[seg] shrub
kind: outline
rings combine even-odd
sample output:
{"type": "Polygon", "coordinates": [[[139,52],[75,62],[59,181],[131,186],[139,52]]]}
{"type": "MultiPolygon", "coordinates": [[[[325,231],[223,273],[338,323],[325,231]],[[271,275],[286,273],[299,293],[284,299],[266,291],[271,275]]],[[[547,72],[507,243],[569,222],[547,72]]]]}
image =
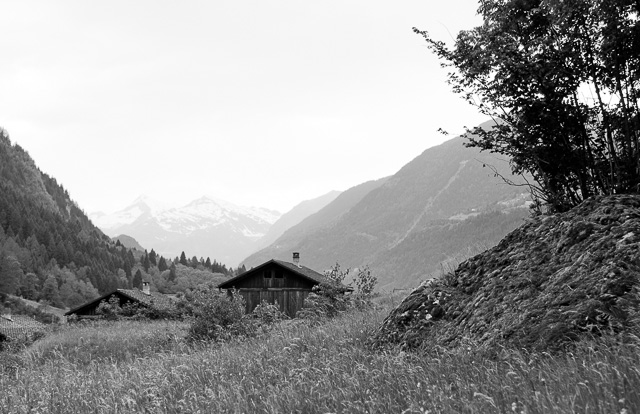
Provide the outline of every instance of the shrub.
{"type": "Polygon", "coordinates": [[[325,277],[330,281],[327,283],[322,283],[314,287],[305,300],[303,308],[295,316],[299,318],[312,319],[327,317],[333,317],[351,308],[357,308],[361,309],[372,305],[371,298],[377,282],[377,277],[372,274],[368,266],[365,266],[360,269],[352,282],[347,285],[343,284],[351,272],[350,268],[343,270],[338,262],[329,271],[325,272],[325,277]],[[356,294],[347,294],[354,282],[356,286],[356,294]]]}
{"type": "Polygon", "coordinates": [[[185,296],[183,307],[188,310],[193,318],[188,333],[188,339],[192,341],[224,341],[232,337],[242,335],[249,336],[253,334],[253,326],[244,320],[245,310],[245,302],[242,296],[233,291],[223,294],[216,291],[214,286],[202,286],[185,296]]]}
{"type": "Polygon", "coordinates": [[[358,270],[358,273],[354,281],[356,287],[356,291],[358,295],[368,297],[372,295],[374,291],[375,287],[377,283],[377,277],[371,273],[371,271],[367,264],[364,267],[358,270]]]}
{"type": "Polygon", "coordinates": [[[123,318],[140,320],[141,319],[149,319],[158,320],[156,319],[173,320],[182,319],[184,309],[177,308],[163,309],[159,309],[153,306],[142,306],[137,303],[129,302],[121,305],[117,297],[113,296],[108,301],[103,300],[99,305],[95,313],[107,320],[118,320],[123,318]]]}
{"type": "Polygon", "coordinates": [[[96,314],[101,316],[105,319],[110,320],[118,320],[121,316],[123,312],[117,297],[113,296],[107,301],[105,300],[101,301],[96,311],[96,314]]]}
{"type": "Polygon", "coordinates": [[[290,319],[287,315],[280,311],[278,306],[274,304],[269,303],[263,300],[252,312],[251,314],[247,316],[264,325],[272,325],[283,320],[290,319]]]}

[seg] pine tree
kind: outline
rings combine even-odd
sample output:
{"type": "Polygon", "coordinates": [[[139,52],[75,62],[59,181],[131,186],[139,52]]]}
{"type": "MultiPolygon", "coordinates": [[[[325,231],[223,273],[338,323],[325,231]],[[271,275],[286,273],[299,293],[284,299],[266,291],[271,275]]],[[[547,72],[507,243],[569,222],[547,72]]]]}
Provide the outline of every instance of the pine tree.
{"type": "Polygon", "coordinates": [[[150,263],[149,255],[145,249],[145,253],[143,257],[141,258],[142,264],[145,270],[145,272],[148,272],[151,264],[150,263]]]}
{"type": "Polygon", "coordinates": [[[45,281],[43,288],[42,295],[43,299],[47,301],[53,306],[59,307],[63,305],[61,299],[59,292],[58,284],[56,279],[54,275],[50,274],[45,281]]]}
{"type": "Polygon", "coordinates": [[[175,282],[177,276],[176,271],[176,267],[174,263],[172,263],[170,267],[170,271],[168,279],[172,282],[175,282]]]}
{"type": "Polygon", "coordinates": [[[135,274],[133,280],[133,287],[142,290],[143,286],[143,281],[142,274],[140,269],[138,269],[135,274]]]}
{"type": "Polygon", "coordinates": [[[159,265],[157,263],[157,256],[156,252],[152,249],[150,253],[149,254],[149,258],[151,265],[155,266],[159,265]]]}
{"type": "Polygon", "coordinates": [[[0,293],[14,294],[20,286],[24,275],[19,262],[14,256],[5,257],[0,251],[0,293]]]}
{"type": "Polygon", "coordinates": [[[162,256],[160,256],[160,258],[158,262],[158,268],[160,272],[162,272],[168,269],[168,267],[165,258],[162,256]]]}

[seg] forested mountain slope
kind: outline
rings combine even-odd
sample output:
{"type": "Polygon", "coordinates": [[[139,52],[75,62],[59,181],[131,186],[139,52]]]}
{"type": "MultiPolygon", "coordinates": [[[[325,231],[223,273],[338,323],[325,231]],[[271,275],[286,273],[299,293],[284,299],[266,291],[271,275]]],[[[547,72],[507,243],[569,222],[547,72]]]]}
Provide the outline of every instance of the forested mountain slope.
{"type": "MultiPolygon", "coordinates": [[[[379,287],[384,289],[416,287],[420,280],[439,274],[443,262],[460,260],[492,246],[522,222],[522,218],[529,214],[526,206],[528,201],[527,188],[509,186],[486,165],[492,165],[504,177],[517,181],[519,177],[512,176],[507,162],[473,148],[464,147],[464,138],[458,137],[428,149],[378,186],[374,186],[336,220],[305,230],[296,225],[268,248],[248,258],[244,263],[248,268],[267,258],[289,259],[292,251],[299,251],[305,265],[320,270],[327,269],[337,261],[344,267],[356,267],[368,264],[379,278],[379,287]]],[[[319,213],[332,208],[333,202],[319,213]]]]}
{"type": "Polygon", "coordinates": [[[117,288],[129,288],[140,285],[142,278],[151,282],[154,288],[169,291],[183,290],[217,272],[216,280],[228,273],[228,269],[214,261],[193,258],[177,260],[166,259],[153,253],[139,252],[135,257],[132,251],[117,241],[113,241],[94,226],[82,210],[73,202],[68,193],[55,179],[40,171],[31,157],[18,144],[12,145],[7,132],[0,128],[0,294],[16,294],[26,299],[44,301],[58,307],[72,307],[117,288]]]}
{"type": "Polygon", "coordinates": [[[0,291],[7,293],[21,293],[30,300],[38,297],[61,304],[60,289],[64,289],[66,296],[86,298],[108,290],[117,288],[120,283],[116,276],[117,270],[133,266],[126,250],[119,248],[97,228],[93,226],[85,214],[70,198],[68,192],[55,179],[40,171],[26,151],[17,145],[11,145],[7,132],[2,130],[0,134],[0,291]]]}

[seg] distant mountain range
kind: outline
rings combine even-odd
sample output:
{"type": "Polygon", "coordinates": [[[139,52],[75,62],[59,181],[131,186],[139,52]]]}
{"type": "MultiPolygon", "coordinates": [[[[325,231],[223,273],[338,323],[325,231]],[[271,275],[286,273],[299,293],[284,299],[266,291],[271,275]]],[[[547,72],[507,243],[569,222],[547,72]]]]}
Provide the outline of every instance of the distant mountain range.
{"type": "Polygon", "coordinates": [[[512,176],[507,161],[498,159],[495,155],[464,147],[465,138],[457,137],[438,146],[429,148],[391,177],[362,184],[344,192],[324,208],[292,227],[269,246],[247,257],[242,263],[249,268],[272,258],[290,260],[291,252],[301,252],[301,262],[319,271],[327,269],[338,261],[342,267],[360,267],[368,264],[378,277],[380,289],[407,288],[416,286],[420,280],[438,275],[452,262],[456,262],[495,245],[502,237],[522,223],[523,218],[529,215],[529,188],[508,185],[487,166],[493,166],[499,175],[518,183],[524,183],[523,178],[512,176]]]}
{"type": "Polygon", "coordinates": [[[127,207],[112,214],[94,213],[90,215],[91,220],[109,236],[114,237],[124,234],[133,238],[147,250],[154,249],[157,253],[170,257],[177,257],[184,251],[187,255],[213,259],[235,267],[241,259],[255,249],[254,244],[264,236],[281,215],[279,212],[261,208],[243,207],[221,200],[204,196],[180,208],[169,208],[158,202],[147,197],[140,197],[127,207]]]}

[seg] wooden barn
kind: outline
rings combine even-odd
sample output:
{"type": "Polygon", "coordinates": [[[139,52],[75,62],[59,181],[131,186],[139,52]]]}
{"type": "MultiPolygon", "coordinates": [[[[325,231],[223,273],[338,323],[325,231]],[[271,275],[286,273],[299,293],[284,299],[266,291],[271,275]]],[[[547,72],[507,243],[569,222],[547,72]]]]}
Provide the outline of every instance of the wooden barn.
{"type": "MultiPolygon", "coordinates": [[[[279,305],[280,311],[293,318],[302,307],[304,300],[311,292],[313,287],[321,283],[331,283],[324,275],[304,266],[299,265],[299,254],[294,253],[294,263],[273,259],[249,270],[244,273],[218,285],[218,289],[237,289],[246,302],[246,312],[250,313],[259,304],[263,301],[279,305]]],[[[345,291],[352,290],[345,286],[345,291]]]]}
{"type": "Polygon", "coordinates": [[[155,292],[150,292],[148,283],[144,282],[142,291],[138,289],[118,289],[68,311],[65,316],[75,315],[79,318],[93,318],[97,317],[97,309],[102,301],[108,301],[113,297],[117,298],[120,306],[128,304],[136,304],[142,307],[153,308],[159,310],[170,310],[174,305],[170,298],[165,295],[155,292]]]}

